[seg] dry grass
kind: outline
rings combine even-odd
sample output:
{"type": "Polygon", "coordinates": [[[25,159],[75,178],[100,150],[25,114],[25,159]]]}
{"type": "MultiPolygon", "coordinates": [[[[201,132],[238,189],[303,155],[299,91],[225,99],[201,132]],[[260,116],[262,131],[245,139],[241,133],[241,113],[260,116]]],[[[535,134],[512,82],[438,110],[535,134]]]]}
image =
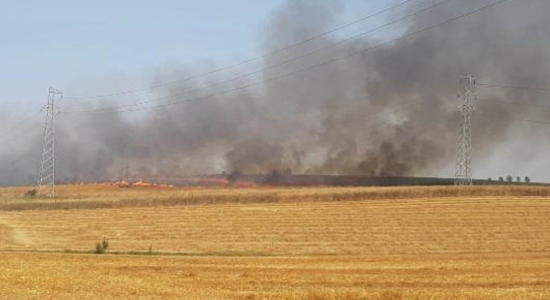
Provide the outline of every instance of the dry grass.
{"type": "Polygon", "coordinates": [[[385,200],[318,202],[234,204],[179,206],[133,207],[127,208],[17,211],[0,212],[0,230],[4,232],[0,249],[9,250],[91,250],[96,243],[104,237],[109,238],[112,251],[146,251],[151,244],[155,251],[194,254],[278,255],[422,253],[509,252],[550,251],[550,199],[535,197],[493,197],[459,198],[446,197],[409,200],[385,200]]]}
{"type": "Polygon", "coordinates": [[[278,299],[331,300],[371,299],[379,300],[478,299],[486,300],[550,299],[550,199],[545,188],[500,187],[448,188],[417,188],[183,189],[122,189],[104,186],[63,186],[58,201],[20,199],[25,189],[0,189],[0,249],[8,252],[0,252],[0,299],[213,299],[278,299]],[[59,254],[53,253],[25,253],[16,251],[91,251],[103,237],[109,238],[111,251],[146,253],[151,244],[155,253],[177,252],[177,256],[59,254]]]}
{"type": "Polygon", "coordinates": [[[451,197],[481,197],[486,196],[497,197],[550,197],[550,188],[542,186],[505,186],[445,187],[364,187],[358,188],[342,187],[272,188],[268,187],[250,188],[122,188],[110,185],[64,185],[57,188],[59,196],[55,199],[27,199],[22,195],[31,188],[0,188],[0,211],[82,209],[134,207],[176,206],[189,205],[240,203],[265,203],[349,201],[407,199],[417,199],[451,197]]]}
{"type": "Polygon", "coordinates": [[[465,300],[469,299],[504,300],[550,299],[550,258],[546,255],[459,255],[397,256],[360,256],[272,258],[262,257],[205,257],[109,256],[40,254],[1,254],[0,262],[0,299],[81,299],[186,299],[209,300],[221,299],[340,300],[407,300],[465,300]]]}

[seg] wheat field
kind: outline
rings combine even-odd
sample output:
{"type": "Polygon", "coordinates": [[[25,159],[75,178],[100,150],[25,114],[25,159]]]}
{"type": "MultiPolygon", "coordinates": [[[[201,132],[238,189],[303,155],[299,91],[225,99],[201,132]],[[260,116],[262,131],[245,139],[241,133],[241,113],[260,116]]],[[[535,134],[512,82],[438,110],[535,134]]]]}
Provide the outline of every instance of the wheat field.
{"type": "Polygon", "coordinates": [[[381,254],[448,253],[550,251],[550,200],[534,198],[511,199],[489,198],[437,198],[418,200],[383,200],[295,203],[232,204],[161,207],[139,207],[87,210],[62,210],[7,212],[0,213],[0,227],[4,233],[0,239],[0,248],[7,250],[92,250],[95,243],[104,237],[109,239],[113,251],[145,251],[151,246],[155,251],[194,254],[232,253],[242,255],[381,254]]]}
{"type": "Polygon", "coordinates": [[[501,254],[485,255],[423,255],[276,257],[218,257],[140,256],[102,256],[57,254],[3,253],[0,257],[0,299],[79,299],[83,300],[110,299],[184,299],[209,300],[213,299],[350,300],[399,300],[403,299],[420,300],[464,300],[468,299],[497,300],[545,300],[550,298],[550,257],[541,254],[505,255],[501,254]]]}
{"type": "Polygon", "coordinates": [[[445,299],[550,299],[550,202],[546,188],[488,187],[458,190],[454,188],[296,188],[207,189],[201,188],[175,189],[121,189],[110,186],[66,186],[59,189],[65,195],[53,200],[23,199],[24,188],[0,189],[0,291],[6,291],[0,299],[35,299],[54,296],[58,299],[97,299],[97,295],[111,299],[445,299]],[[95,244],[104,238],[109,240],[109,253],[105,256],[92,254],[95,244]]]}

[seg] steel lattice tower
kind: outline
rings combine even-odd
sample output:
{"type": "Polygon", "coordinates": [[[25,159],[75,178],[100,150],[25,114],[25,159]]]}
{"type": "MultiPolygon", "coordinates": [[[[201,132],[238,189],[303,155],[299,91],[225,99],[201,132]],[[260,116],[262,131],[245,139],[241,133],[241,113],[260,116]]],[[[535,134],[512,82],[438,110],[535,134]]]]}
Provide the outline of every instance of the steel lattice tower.
{"type": "Polygon", "coordinates": [[[473,109],[472,101],[473,95],[473,89],[475,85],[475,79],[471,76],[463,76],[460,80],[464,101],[460,108],[462,120],[461,121],[461,126],[457,152],[456,166],[455,171],[455,185],[472,185],[472,143],[471,120],[471,113],[473,109]]]}
{"type": "Polygon", "coordinates": [[[47,105],[42,109],[46,111],[46,116],[44,129],[43,142],[42,161],[40,169],[38,187],[38,195],[41,197],[48,197],[52,198],[55,197],[55,116],[58,112],[58,108],[55,104],[56,98],[63,94],[58,90],[53,88],[49,88],[48,99],[47,105]]]}

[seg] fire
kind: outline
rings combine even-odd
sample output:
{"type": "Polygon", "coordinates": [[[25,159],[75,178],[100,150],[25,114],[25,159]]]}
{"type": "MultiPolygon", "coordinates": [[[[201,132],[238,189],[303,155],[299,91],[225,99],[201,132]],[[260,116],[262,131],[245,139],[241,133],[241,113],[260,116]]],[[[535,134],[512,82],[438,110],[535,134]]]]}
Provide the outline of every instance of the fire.
{"type": "Polygon", "coordinates": [[[131,183],[124,181],[115,182],[114,184],[121,188],[128,188],[133,187],[148,188],[152,187],[155,188],[172,188],[176,187],[174,185],[162,184],[150,183],[146,182],[141,179],[135,183],[131,183]]]}

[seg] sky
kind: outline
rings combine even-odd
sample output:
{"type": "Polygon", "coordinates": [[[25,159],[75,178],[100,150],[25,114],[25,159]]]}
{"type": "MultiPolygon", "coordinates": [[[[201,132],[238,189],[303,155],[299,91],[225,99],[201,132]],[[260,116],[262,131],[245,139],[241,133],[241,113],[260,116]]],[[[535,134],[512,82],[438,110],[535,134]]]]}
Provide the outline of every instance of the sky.
{"type": "MultiPolygon", "coordinates": [[[[77,96],[81,96],[75,85],[82,87],[83,82],[90,82],[85,88],[100,94],[108,91],[90,88],[96,80],[100,81],[115,77],[127,79],[114,88],[123,89],[141,87],[152,69],[164,64],[193,62],[202,59],[215,61],[221,65],[249,58],[259,53],[257,40],[271,12],[281,4],[283,0],[265,0],[261,1],[247,0],[204,0],[200,1],[180,0],[147,1],[143,0],[93,1],[71,1],[67,0],[37,1],[22,0],[4,2],[0,11],[0,36],[2,40],[0,50],[0,103],[16,109],[29,109],[40,106],[45,100],[48,87],[52,86],[77,96]]],[[[348,4],[358,9],[349,12],[349,18],[360,16],[385,5],[385,1],[371,1],[367,4],[357,0],[347,0],[348,4]]]]}
{"type": "MultiPolygon", "coordinates": [[[[62,0],[40,1],[19,0],[15,1],[3,1],[0,18],[0,133],[17,119],[5,118],[7,110],[20,112],[9,116],[24,116],[37,112],[46,101],[48,87],[55,87],[65,92],[67,97],[74,97],[108,93],[122,90],[147,87],[158,68],[165,65],[190,63],[202,60],[213,61],[220,65],[226,65],[256,56],[263,51],[259,48],[262,32],[272,14],[285,0],[204,0],[200,1],[182,0],[147,1],[143,0],[116,0],[76,1],[62,0]]],[[[388,6],[390,1],[380,0],[347,0],[342,22],[353,20],[388,6]]],[[[499,170],[500,160],[487,161],[487,169],[499,170]]],[[[537,170],[537,165],[529,165],[526,171],[537,170]]],[[[504,152],[514,150],[503,148],[504,152]]],[[[452,173],[450,169],[444,172],[452,173]]]]}
{"type": "Polygon", "coordinates": [[[114,74],[146,74],[147,70],[171,61],[186,62],[198,59],[213,59],[223,62],[249,57],[255,50],[254,40],[263,21],[281,1],[277,0],[255,1],[251,0],[159,1],[128,0],[112,1],[23,1],[4,2],[0,11],[0,36],[2,40],[0,60],[0,101],[4,104],[19,106],[22,102],[36,104],[44,101],[48,87],[67,88],[76,81],[91,80],[114,74]]]}
{"type": "MultiPolygon", "coordinates": [[[[128,0],[110,1],[106,0],[86,1],[53,0],[49,1],[29,0],[3,1],[0,17],[0,108],[0,138],[11,140],[12,136],[2,136],[3,131],[10,129],[22,119],[39,111],[46,104],[48,87],[53,87],[64,92],[64,97],[80,97],[148,87],[158,74],[158,70],[171,66],[196,63],[202,61],[215,62],[216,66],[225,66],[263,54],[260,40],[273,12],[283,4],[284,0],[231,0],[164,0],[160,1],[128,0]]],[[[366,1],[348,0],[344,2],[348,10],[342,13],[342,22],[359,18],[386,7],[388,3],[382,0],[366,1]]],[[[176,73],[174,80],[180,79],[176,73]]]]}

